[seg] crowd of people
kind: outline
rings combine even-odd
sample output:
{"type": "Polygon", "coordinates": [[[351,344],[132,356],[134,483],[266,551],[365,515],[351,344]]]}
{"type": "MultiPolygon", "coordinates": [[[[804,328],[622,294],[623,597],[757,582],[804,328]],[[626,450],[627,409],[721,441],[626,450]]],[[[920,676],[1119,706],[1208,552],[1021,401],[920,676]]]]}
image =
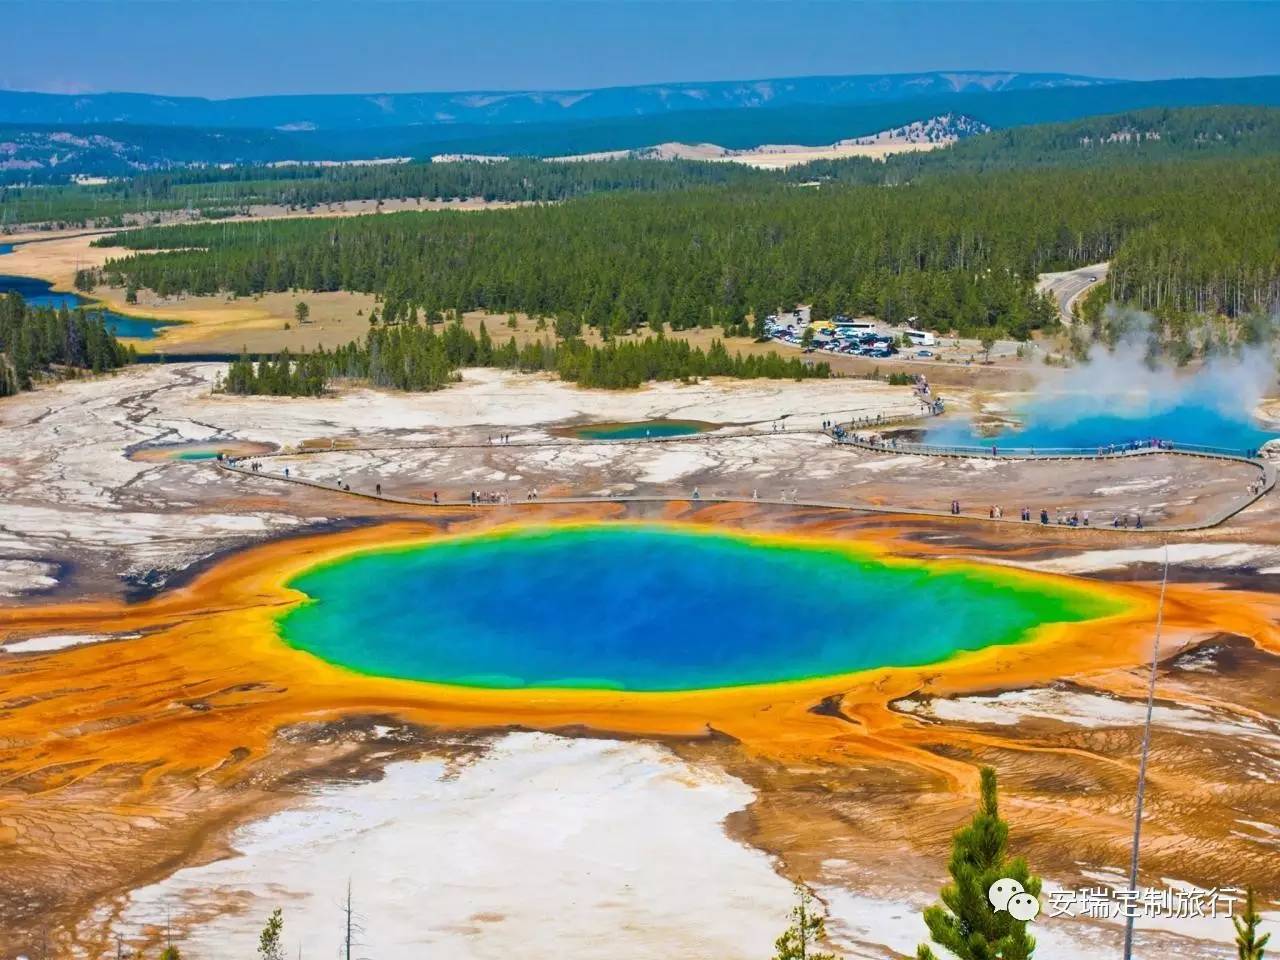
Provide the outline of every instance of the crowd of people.
{"type": "Polygon", "coordinates": [[[1155,438],[1150,438],[1145,440],[1137,440],[1122,444],[1111,444],[1098,447],[1097,452],[1099,456],[1150,449],[1163,450],[1171,450],[1175,448],[1172,442],[1155,438]]]}
{"type": "MultiPolygon", "coordinates": [[[[1047,508],[1041,508],[1037,513],[1028,506],[1023,506],[1018,514],[1021,522],[1031,522],[1038,517],[1040,525],[1053,525],[1073,527],[1091,527],[1091,511],[1067,510],[1063,508],[1056,508],[1052,516],[1047,508]]],[[[1118,528],[1130,528],[1130,514],[1126,512],[1118,512],[1113,515],[1112,526],[1118,528]]],[[[992,520],[1004,520],[1003,506],[991,504],[988,508],[988,518],[992,520]]],[[[960,516],[963,511],[959,500],[954,499],[950,501],[949,513],[954,516],[960,516]]],[[[1136,529],[1144,529],[1143,515],[1136,511],[1132,515],[1133,521],[1132,526],[1136,529]]]]}

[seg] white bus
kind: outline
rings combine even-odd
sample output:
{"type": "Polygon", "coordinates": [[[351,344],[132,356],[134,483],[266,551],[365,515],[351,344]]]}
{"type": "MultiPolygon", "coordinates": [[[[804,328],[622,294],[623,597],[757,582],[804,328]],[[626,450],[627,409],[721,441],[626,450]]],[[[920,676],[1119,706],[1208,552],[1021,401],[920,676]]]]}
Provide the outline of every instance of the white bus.
{"type": "Polygon", "coordinates": [[[937,338],[933,333],[914,329],[905,329],[904,336],[917,346],[933,346],[937,344],[937,338]]]}
{"type": "Polygon", "coordinates": [[[863,320],[841,320],[833,322],[836,329],[843,333],[857,333],[873,331],[876,325],[871,321],[863,320]]]}

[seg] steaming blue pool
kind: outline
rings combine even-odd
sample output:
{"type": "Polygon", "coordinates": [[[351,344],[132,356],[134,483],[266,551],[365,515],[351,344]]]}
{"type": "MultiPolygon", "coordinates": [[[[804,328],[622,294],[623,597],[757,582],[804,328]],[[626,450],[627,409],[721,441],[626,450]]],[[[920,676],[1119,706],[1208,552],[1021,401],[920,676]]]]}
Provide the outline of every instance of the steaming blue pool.
{"type": "Polygon", "coordinates": [[[1017,425],[998,424],[993,431],[969,418],[942,418],[929,427],[924,438],[926,443],[953,446],[1037,448],[1092,448],[1158,439],[1178,444],[1215,447],[1241,453],[1257,450],[1264,443],[1280,435],[1280,427],[1267,427],[1242,410],[1228,410],[1213,397],[1192,393],[1167,402],[1129,397],[1085,398],[1063,395],[1038,400],[1016,411],[1017,425]]]}
{"type": "MultiPolygon", "coordinates": [[[[73,293],[54,292],[50,283],[35,278],[11,275],[0,275],[0,295],[18,293],[29,306],[57,309],[84,307],[88,313],[101,316],[108,330],[117,336],[141,339],[151,339],[157,336],[160,328],[171,325],[169,321],[148,320],[122,315],[109,310],[94,307],[93,302],[73,293]]],[[[0,248],[0,253],[10,252],[0,248]]]]}

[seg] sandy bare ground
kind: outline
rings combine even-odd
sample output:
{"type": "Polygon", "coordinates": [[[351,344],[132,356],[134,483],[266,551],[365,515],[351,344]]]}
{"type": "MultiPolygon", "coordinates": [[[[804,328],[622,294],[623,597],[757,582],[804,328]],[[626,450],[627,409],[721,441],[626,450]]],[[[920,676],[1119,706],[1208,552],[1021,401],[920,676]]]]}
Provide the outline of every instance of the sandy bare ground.
{"type": "Polygon", "coordinates": [[[751,151],[735,152],[717,159],[724,162],[740,163],[760,169],[784,169],[819,160],[832,160],[859,157],[880,161],[897,154],[932,150],[947,144],[938,143],[885,140],[872,142],[846,141],[823,147],[808,147],[801,145],[766,145],[751,151]]]}
{"type": "Polygon", "coordinates": [[[77,234],[18,246],[0,259],[0,270],[11,275],[34,277],[48,281],[57,289],[68,291],[72,289],[76,270],[101,266],[109,257],[121,255],[119,250],[91,247],[96,235],[77,234]]]}
{"type": "Polygon", "coordinates": [[[738,163],[760,169],[784,169],[818,160],[832,160],[859,157],[880,160],[899,153],[926,151],[947,145],[948,141],[920,141],[899,137],[879,135],[842,141],[827,145],[769,144],[746,150],[733,150],[711,143],[692,144],[672,142],[632,151],[625,150],[609,151],[553,158],[564,161],[583,161],[615,159],[630,156],[664,160],[680,159],[738,163]]]}

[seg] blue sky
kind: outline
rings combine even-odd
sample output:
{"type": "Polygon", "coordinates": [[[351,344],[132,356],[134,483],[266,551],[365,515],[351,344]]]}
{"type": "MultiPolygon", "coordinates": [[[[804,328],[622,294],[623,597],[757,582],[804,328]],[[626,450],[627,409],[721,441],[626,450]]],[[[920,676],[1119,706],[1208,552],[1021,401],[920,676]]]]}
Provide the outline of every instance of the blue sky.
{"type": "Polygon", "coordinates": [[[0,87],[61,92],[124,90],[221,97],[287,93],[592,87],[666,81],[979,68],[1063,72],[1139,79],[1280,73],[1280,3],[1274,2],[1022,2],[827,2],[732,0],[594,0],[517,0],[510,2],[271,0],[4,0],[0,18],[8,35],[0,65],[0,87]]]}

